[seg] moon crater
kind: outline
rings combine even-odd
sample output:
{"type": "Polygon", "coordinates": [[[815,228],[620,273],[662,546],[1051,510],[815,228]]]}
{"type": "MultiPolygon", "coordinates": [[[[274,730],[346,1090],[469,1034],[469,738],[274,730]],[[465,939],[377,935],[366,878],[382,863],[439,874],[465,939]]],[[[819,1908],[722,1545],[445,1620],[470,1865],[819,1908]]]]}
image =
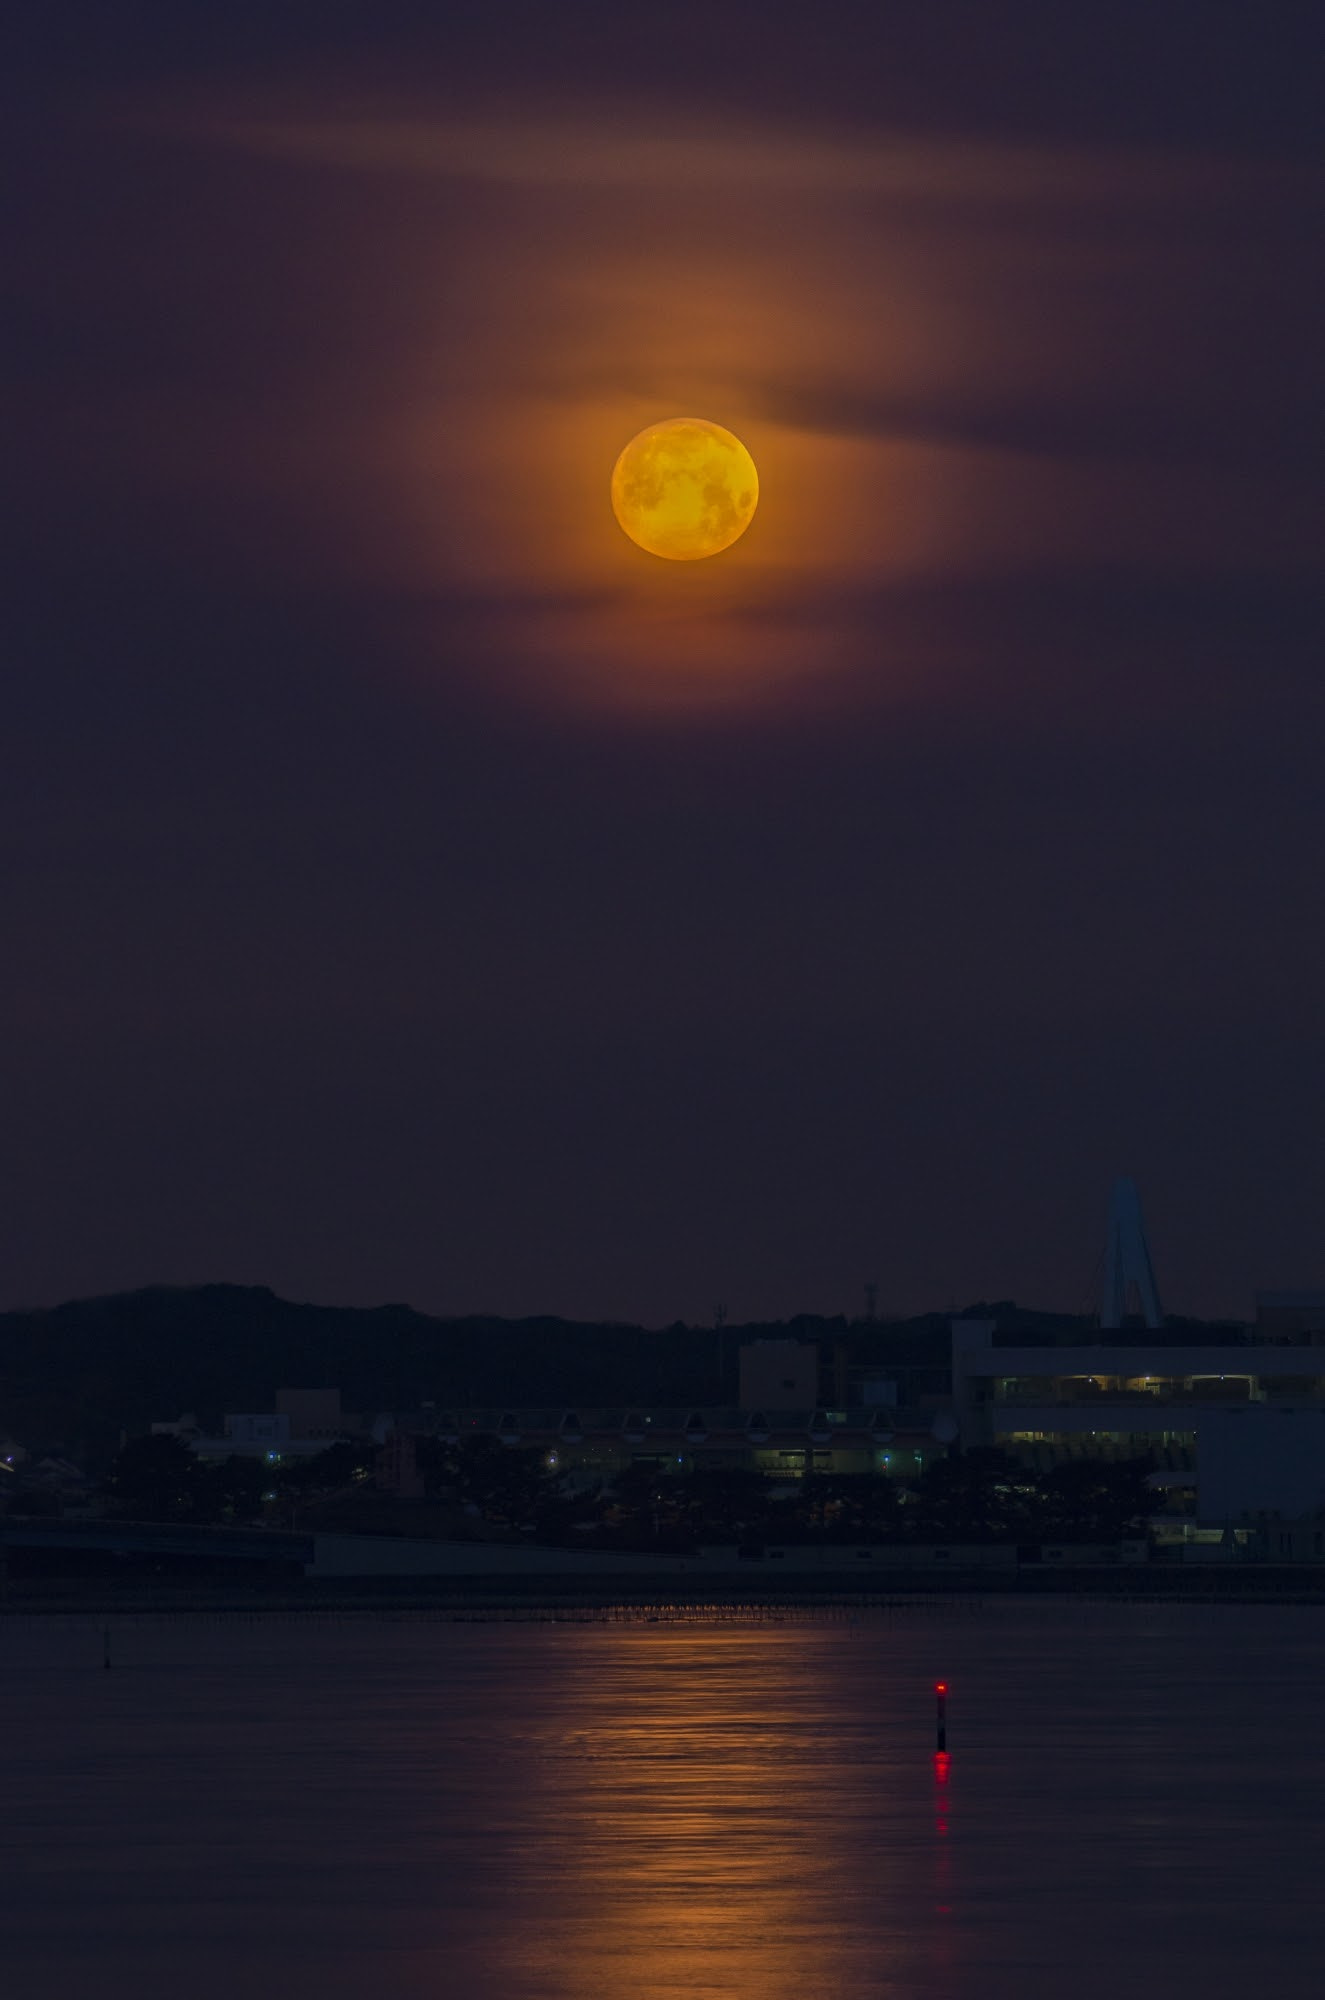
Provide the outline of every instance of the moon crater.
{"type": "Polygon", "coordinates": [[[692,560],[712,556],[731,546],[747,529],[758,502],[758,475],[747,448],[733,433],[708,419],[681,417],[654,423],[631,440],[620,454],[612,475],[611,495],[614,512],[623,530],[640,548],[670,560],[692,560]]]}

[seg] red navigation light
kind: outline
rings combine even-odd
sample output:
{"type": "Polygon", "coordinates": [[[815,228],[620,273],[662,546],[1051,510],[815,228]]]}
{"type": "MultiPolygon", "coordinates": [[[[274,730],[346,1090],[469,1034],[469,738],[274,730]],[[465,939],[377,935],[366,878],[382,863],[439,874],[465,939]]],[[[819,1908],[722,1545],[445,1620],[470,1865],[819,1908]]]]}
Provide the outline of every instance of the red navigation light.
{"type": "Polygon", "coordinates": [[[940,1682],[936,1684],[936,1692],[940,1694],[944,1694],[948,1691],[946,1682],[940,1682]]]}

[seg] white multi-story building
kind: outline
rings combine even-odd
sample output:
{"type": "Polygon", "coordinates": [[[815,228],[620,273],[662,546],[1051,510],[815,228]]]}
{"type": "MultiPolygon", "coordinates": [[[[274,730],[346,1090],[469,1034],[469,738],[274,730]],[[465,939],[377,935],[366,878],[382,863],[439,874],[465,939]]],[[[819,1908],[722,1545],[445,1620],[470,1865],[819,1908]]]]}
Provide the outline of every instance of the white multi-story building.
{"type": "Polygon", "coordinates": [[[1288,1340],[1251,1333],[1199,1344],[1168,1342],[1160,1330],[1124,1341],[1109,1337],[1077,1345],[1001,1343],[993,1321],[955,1320],[951,1329],[954,1414],[963,1446],[995,1445],[1042,1466],[1070,1458],[1149,1458],[1160,1483],[1188,1495],[1187,1510],[1213,1525],[1289,1518],[1325,1517],[1325,1346],[1309,1334],[1288,1340]]]}

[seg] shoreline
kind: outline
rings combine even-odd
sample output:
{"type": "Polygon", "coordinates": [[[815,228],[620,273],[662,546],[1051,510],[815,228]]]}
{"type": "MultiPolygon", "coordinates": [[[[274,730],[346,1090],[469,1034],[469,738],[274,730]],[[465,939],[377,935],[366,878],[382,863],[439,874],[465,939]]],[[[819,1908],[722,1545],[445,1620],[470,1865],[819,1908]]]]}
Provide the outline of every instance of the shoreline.
{"type": "Polygon", "coordinates": [[[581,1575],[348,1578],[341,1580],[269,1576],[244,1580],[175,1576],[125,1578],[109,1586],[105,1577],[11,1578],[0,1619],[50,1616],[334,1617],[417,1614],[459,1621],[533,1621],[559,1617],[593,1619],[667,1617],[797,1617],[938,1608],[950,1610],[992,1602],[1073,1599],[1139,1604],[1325,1605],[1325,1565],[1246,1565],[1193,1568],[1159,1565],[1121,1569],[1028,1565],[1016,1569],[875,1573],[865,1579],[799,1576],[776,1585],[769,1578],[604,1575],[590,1579],[581,1575]]]}

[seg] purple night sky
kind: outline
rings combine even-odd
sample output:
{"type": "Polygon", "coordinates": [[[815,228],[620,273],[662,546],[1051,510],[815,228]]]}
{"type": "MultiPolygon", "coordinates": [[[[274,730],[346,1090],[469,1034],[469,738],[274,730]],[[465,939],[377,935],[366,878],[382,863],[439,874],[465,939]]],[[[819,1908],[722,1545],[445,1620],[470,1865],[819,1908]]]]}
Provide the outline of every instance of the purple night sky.
{"type": "Polygon", "coordinates": [[[1323,8],[1213,0],[1091,9],[973,0],[776,7],[502,4],[18,4],[2,34],[7,365],[0,1156],[4,1194],[3,1307],[147,1283],[233,1279],[320,1301],[665,1320],[859,1309],[868,1278],[893,1312],[986,1298],[1085,1307],[1114,1174],[1137,1176],[1167,1306],[1243,1314],[1256,1287],[1325,1283],[1325,753],[1323,8]],[[692,412],[736,430],[759,464],[762,503],[745,539],[711,563],[662,564],[622,536],[607,501],[614,455],[651,419],[692,412]]]}

